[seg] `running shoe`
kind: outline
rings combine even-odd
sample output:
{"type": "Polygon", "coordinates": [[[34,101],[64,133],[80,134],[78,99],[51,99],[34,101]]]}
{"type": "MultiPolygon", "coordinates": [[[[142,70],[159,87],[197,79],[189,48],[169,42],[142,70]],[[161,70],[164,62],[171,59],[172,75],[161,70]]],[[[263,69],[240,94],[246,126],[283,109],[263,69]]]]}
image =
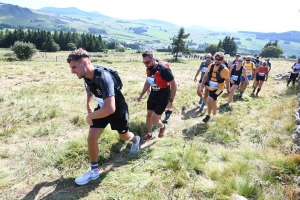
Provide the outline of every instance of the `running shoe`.
{"type": "Polygon", "coordinates": [[[168,110],[165,112],[165,116],[164,120],[167,121],[170,117],[171,113],[172,115],[172,110],[168,110]]]}
{"type": "Polygon", "coordinates": [[[156,125],[152,125],[152,131],[155,131],[158,127],[156,125]]]}
{"type": "Polygon", "coordinates": [[[160,138],[164,136],[164,132],[167,127],[167,124],[164,124],[164,128],[160,128],[160,130],[158,136],[160,138]]]}
{"type": "Polygon", "coordinates": [[[200,105],[201,105],[203,101],[203,97],[202,99],[201,97],[198,103],[200,105]]]}
{"type": "Polygon", "coordinates": [[[142,139],[145,141],[152,138],[152,135],[151,135],[147,133],[148,134],[144,135],[142,139]]]}
{"type": "Polygon", "coordinates": [[[136,136],[136,139],[134,143],[133,141],[130,151],[131,154],[135,154],[139,151],[140,145],[139,147],[140,143],[140,137],[138,136],[136,136]]]}
{"type": "Polygon", "coordinates": [[[87,173],[75,179],[75,183],[78,185],[83,185],[87,184],[90,180],[97,180],[95,179],[99,178],[99,172],[97,171],[91,170],[90,169],[87,173]]]}
{"type": "Polygon", "coordinates": [[[208,115],[206,115],[206,116],[202,121],[205,123],[209,121],[210,120],[210,116],[208,115]]]}

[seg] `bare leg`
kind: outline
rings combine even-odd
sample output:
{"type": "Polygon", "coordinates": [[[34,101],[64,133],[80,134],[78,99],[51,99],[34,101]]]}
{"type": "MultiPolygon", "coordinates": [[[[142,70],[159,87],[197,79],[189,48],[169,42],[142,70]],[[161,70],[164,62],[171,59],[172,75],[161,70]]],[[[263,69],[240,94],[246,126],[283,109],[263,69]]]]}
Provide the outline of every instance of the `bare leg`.
{"type": "Polygon", "coordinates": [[[88,149],[89,155],[91,162],[98,162],[98,157],[99,151],[98,144],[98,140],[104,129],[105,128],[90,128],[89,133],[87,140],[88,144],[88,149]]]}

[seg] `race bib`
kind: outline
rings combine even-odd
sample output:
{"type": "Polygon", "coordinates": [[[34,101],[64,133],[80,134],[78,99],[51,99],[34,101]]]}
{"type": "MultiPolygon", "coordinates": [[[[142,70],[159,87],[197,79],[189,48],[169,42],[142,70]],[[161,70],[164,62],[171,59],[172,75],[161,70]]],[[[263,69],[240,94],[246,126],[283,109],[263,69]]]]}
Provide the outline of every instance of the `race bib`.
{"type": "Polygon", "coordinates": [[[202,70],[200,71],[205,73],[207,69],[206,67],[202,67],[201,69],[202,70]]]}
{"type": "Polygon", "coordinates": [[[150,82],[151,88],[154,92],[155,91],[159,91],[160,89],[156,84],[153,77],[147,77],[146,80],[149,84],[150,82]]]}
{"type": "Polygon", "coordinates": [[[218,83],[213,81],[210,81],[209,84],[209,86],[213,88],[213,89],[217,89],[218,87],[218,83]]]}
{"type": "Polygon", "coordinates": [[[147,77],[146,80],[150,85],[156,85],[155,80],[154,82],[154,78],[150,77],[147,77]]]}
{"type": "Polygon", "coordinates": [[[265,73],[259,73],[259,76],[265,76],[265,73]]]}
{"type": "Polygon", "coordinates": [[[238,76],[234,75],[231,75],[231,80],[236,81],[238,80],[238,76]]]}
{"type": "Polygon", "coordinates": [[[252,75],[251,74],[249,70],[246,70],[246,74],[248,75],[252,75]]]}
{"type": "Polygon", "coordinates": [[[101,98],[96,97],[94,96],[95,101],[99,104],[100,107],[103,107],[104,105],[104,100],[101,98]]]}

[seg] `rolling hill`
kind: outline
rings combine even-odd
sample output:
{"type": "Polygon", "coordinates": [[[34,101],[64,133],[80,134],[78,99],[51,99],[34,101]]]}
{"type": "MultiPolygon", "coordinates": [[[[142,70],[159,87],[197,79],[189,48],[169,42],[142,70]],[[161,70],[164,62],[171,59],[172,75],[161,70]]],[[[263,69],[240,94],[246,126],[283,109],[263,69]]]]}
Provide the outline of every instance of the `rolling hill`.
{"type": "MultiPolygon", "coordinates": [[[[98,12],[86,12],[74,7],[66,8],[45,7],[38,10],[20,7],[15,5],[0,3],[0,29],[9,28],[13,29],[17,28],[55,30],[83,32],[96,34],[100,34],[104,40],[116,39],[123,42],[134,43],[138,43],[144,46],[148,46],[151,48],[161,48],[170,45],[170,38],[177,34],[180,27],[175,24],[159,20],[151,19],[126,20],[118,19],[103,15],[98,12]]],[[[236,32],[218,32],[212,31],[207,28],[199,26],[192,26],[190,27],[185,27],[185,31],[190,34],[189,40],[192,45],[188,45],[192,49],[197,49],[199,45],[210,44],[216,44],[226,36],[234,37],[238,43],[238,51],[241,53],[248,53],[252,54],[259,53],[265,44],[271,40],[279,40],[278,44],[283,48],[286,56],[295,55],[300,56],[300,32],[293,31],[282,33],[271,33],[249,32],[242,31],[236,32]]]]}

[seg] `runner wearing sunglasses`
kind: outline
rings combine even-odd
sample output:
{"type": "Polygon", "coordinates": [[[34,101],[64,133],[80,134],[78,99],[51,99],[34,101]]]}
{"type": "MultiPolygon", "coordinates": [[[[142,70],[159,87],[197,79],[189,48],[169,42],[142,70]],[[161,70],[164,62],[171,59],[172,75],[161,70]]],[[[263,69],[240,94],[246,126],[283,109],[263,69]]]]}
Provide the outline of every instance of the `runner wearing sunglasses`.
{"type": "Polygon", "coordinates": [[[147,133],[143,138],[143,140],[147,140],[152,138],[152,124],[160,128],[159,132],[158,137],[163,137],[167,125],[160,120],[162,114],[166,108],[172,108],[174,98],[176,93],[177,87],[173,74],[169,68],[158,63],[154,57],[152,51],[145,51],[142,55],[144,64],[147,69],[147,77],[142,91],[139,97],[135,99],[139,102],[143,96],[148,90],[151,86],[151,91],[147,101],[147,115],[146,119],[147,133]]]}

